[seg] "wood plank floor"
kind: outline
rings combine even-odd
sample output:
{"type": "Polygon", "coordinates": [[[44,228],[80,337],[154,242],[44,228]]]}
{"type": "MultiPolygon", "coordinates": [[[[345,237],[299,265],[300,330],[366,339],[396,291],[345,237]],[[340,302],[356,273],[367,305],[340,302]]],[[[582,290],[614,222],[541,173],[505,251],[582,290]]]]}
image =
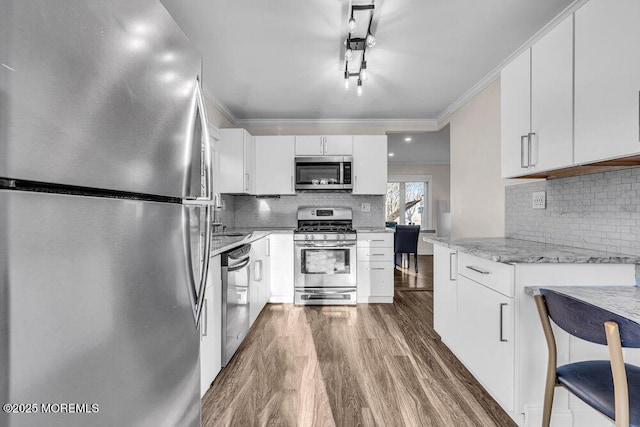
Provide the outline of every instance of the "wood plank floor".
{"type": "Polygon", "coordinates": [[[394,272],[394,284],[396,290],[433,290],[433,255],[418,255],[418,273],[415,273],[413,257],[411,257],[408,268],[403,268],[397,265],[394,272]]]}
{"type": "Polygon", "coordinates": [[[395,304],[363,304],[356,307],[307,307],[288,305],[267,305],[232,361],[218,376],[203,399],[202,420],[205,426],[443,426],[515,426],[510,419],[440,341],[432,328],[432,291],[396,291],[395,304]]]}

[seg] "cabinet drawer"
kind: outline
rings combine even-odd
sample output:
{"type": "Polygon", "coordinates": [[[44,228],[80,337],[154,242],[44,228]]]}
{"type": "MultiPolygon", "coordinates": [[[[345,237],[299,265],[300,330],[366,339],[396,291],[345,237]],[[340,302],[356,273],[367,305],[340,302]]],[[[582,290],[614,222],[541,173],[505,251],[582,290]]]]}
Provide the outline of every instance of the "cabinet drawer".
{"type": "Polygon", "coordinates": [[[508,297],[514,297],[514,266],[507,264],[492,261],[465,253],[459,252],[458,257],[458,274],[473,280],[508,297]]]}
{"type": "Polygon", "coordinates": [[[387,247],[357,247],[357,262],[368,261],[384,261],[393,262],[393,248],[387,247]]]}
{"type": "Polygon", "coordinates": [[[372,247],[386,247],[393,248],[394,233],[358,233],[357,238],[357,246],[365,248],[372,247]]]}

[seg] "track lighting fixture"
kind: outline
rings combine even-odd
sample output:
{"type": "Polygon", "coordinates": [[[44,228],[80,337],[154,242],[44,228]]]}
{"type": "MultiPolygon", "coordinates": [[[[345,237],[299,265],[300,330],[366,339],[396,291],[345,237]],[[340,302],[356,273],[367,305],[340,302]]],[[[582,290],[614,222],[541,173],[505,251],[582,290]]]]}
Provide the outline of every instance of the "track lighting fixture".
{"type": "Polygon", "coordinates": [[[368,74],[367,63],[365,57],[367,49],[373,48],[376,44],[377,40],[371,32],[374,10],[374,3],[367,4],[352,4],[348,24],[348,29],[349,33],[344,43],[345,47],[345,60],[344,83],[345,90],[349,90],[349,79],[352,77],[357,77],[357,95],[361,96],[363,92],[363,82],[368,80],[368,74]],[[365,13],[369,13],[369,23],[366,32],[362,31],[360,37],[356,32],[358,28],[357,22],[354,16],[357,12],[359,18],[366,17],[365,13]],[[349,71],[349,62],[354,60],[355,52],[362,52],[360,59],[360,67],[353,72],[349,71]]]}

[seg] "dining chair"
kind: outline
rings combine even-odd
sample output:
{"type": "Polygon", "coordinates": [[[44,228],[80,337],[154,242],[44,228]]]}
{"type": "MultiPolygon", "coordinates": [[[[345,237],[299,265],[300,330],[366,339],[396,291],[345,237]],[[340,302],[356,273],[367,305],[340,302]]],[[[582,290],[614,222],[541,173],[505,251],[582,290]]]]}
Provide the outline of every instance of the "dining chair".
{"type": "Polygon", "coordinates": [[[640,367],[624,363],[622,351],[622,347],[640,348],[640,324],[634,322],[607,310],[549,289],[540,289],[540,294],[534,297],[541,321],[548,349],[548,361],[543,410],[543,427],[548,427],[550,422],[555,387],[563,387],[615,423],[616,427],[640,426],[640,367]],[[575,362],[558,367],[555,337],[551,325],[550,319],[563,330],[572,335],[590,342],[608,346],[609,360],[595,360],[575,362]]]}
{"type": "Polygon", "coordinates": [[[394,237],[394,261],[395,265],[398,265],[397,260],[397,255],[406,253],[409,254],[414,254],[414,263],[416,274],[418,271],[418,264],[417,253],[418,241],[420,229],[420,225],[396,225],[394,237]]]}

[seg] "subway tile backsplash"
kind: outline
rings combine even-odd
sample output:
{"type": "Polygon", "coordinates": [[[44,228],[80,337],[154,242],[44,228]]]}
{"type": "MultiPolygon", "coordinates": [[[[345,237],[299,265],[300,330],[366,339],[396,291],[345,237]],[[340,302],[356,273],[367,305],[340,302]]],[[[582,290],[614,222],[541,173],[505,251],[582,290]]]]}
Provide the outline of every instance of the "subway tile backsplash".
{"type": "Polygon", "coordinates": [[[282,196],[278,198],[257,198],[253,196],[236,196],[224,195],[223,199],[227,208],[222,212],[222,222],[228,227],[244,228],[249,227],[267,228],[272,227],[297,227],[297,221],[296,214],[299,207],[350,207],[353,211],[353,219],[354,227],[384,227],[385,196],[363,196],[346,193],[309,193],[299,193],[294,196],[282,196]],[[362,212],[361,207],[362,203],[370,203],[370,212],[362,212]]]}
{"type": "Polygon", "coordinates": [[[620,170],[542,181],[510,186],[506,188],[506,206],[505,233],[506,237],[609,251],[640,255],[640,166],[620,170]],[[533,191],[546,191],[547,206],[546,210],[532,210],[532,195],[533,191]]]}

